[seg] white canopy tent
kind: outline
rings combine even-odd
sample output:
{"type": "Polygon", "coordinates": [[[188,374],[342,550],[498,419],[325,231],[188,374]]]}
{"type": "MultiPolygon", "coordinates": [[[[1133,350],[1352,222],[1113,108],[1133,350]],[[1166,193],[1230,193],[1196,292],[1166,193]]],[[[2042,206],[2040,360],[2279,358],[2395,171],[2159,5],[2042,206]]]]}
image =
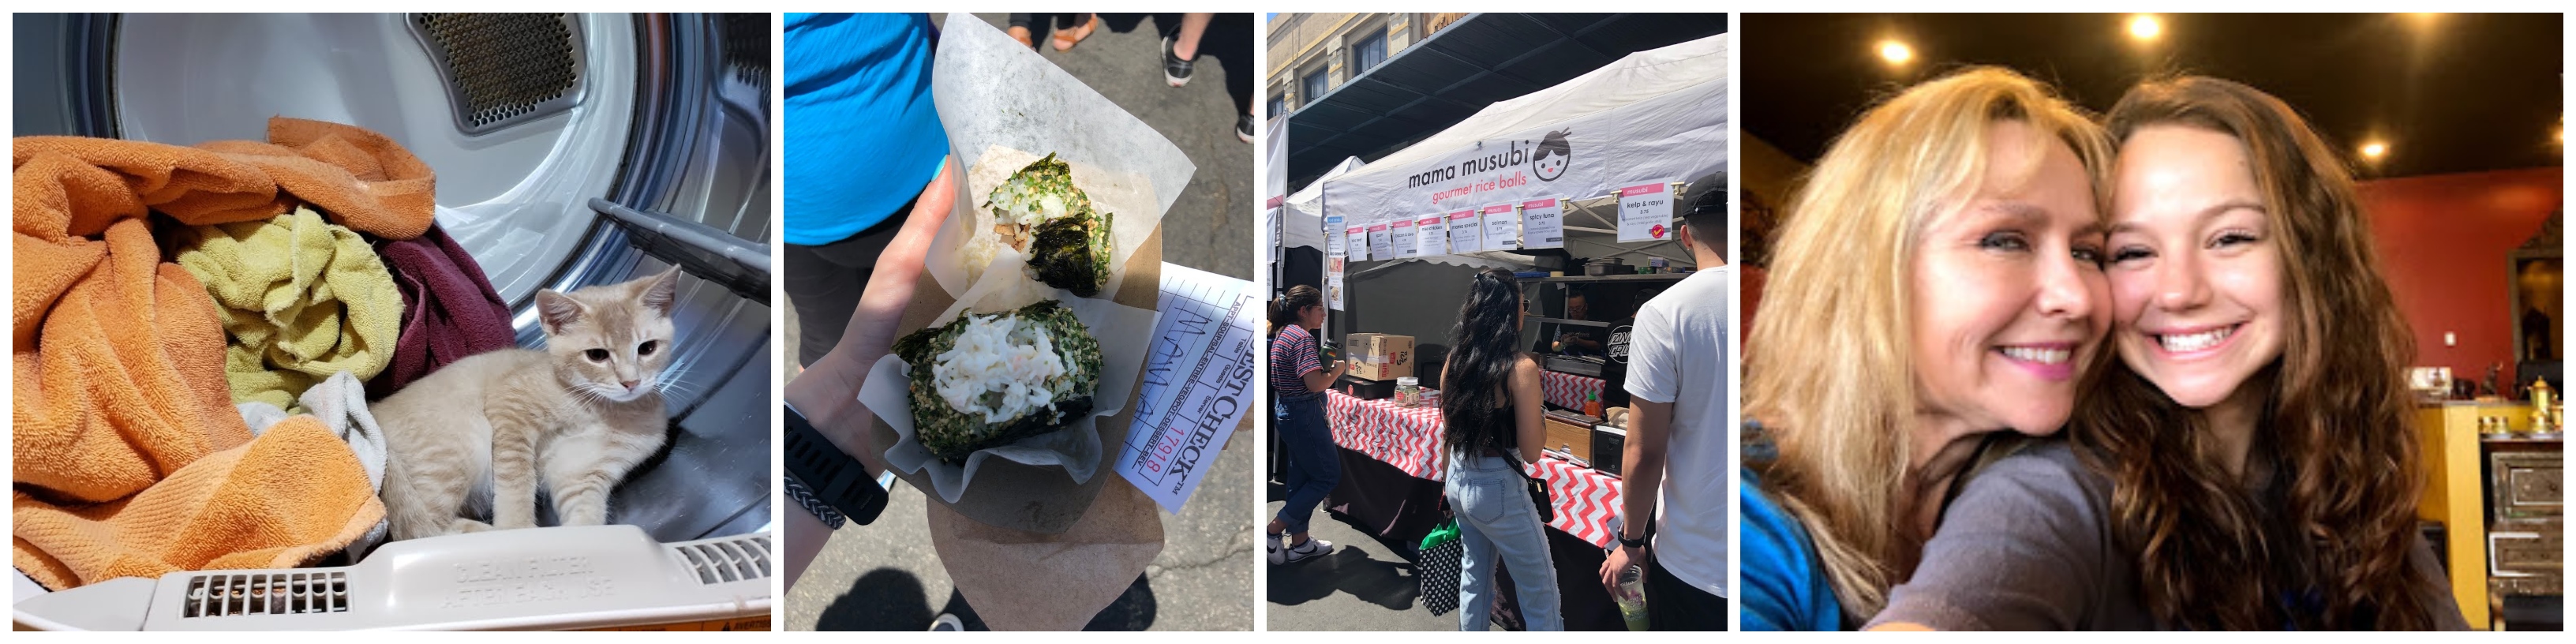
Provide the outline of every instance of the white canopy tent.
{"type": "Polygon", "coordinates": [[[1367,165],[1356,157],[1348,157],[1323,174],[1322,178],[1286,198],[1286,232],[1283,236],[1284,246],[1303,246],[1329,252],[1333,247],[1328,243],[1321,202],[1323,183],[1367,165]]]}
{"type": "MultiPolygon", "coordinates": [[[[1688,266],[1690,258],[1672,240],[1624,244],[1617,242],[1617,192],[1621,187],[1658,182],[1684,182],[1726,172],[1728,137],[1726,118],[1730,36],[1722,34],[1631,55],[1558,85],[1489,106],[1460,123],[1368,165],[1319,180],[1323,216],[1339,215],[1352,225],[1369,225],[1491,205],[1554,197],[1565,203],[1565,251],[1577,257],[1660,256],[1688,266]]],[[[1420,257],[1424,261],[1483,266],[1532,264],[1531,257],[1498,250],[1420,257]]]]}

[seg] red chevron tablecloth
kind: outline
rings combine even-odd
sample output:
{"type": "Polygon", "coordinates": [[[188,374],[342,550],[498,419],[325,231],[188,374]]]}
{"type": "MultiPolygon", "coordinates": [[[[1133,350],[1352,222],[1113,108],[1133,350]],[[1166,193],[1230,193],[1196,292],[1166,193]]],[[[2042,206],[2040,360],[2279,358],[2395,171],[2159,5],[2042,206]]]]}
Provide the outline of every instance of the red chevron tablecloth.
{"type": "Polygon", "coordinates": [[[1392,399],[1364,400],[1336,391],[1327,391],[1327,412],[1335,443],[1394,466],[1415,477],[1430,480],[1444,480],[1437,453],[1441,423],[1438,407],[1432,405],[1410,408],[1401,407],[1392,399]]]}
{"type": "MultiPolygon", "coordinates": [[[[1442,480],[1437,452],[1441,422],[1436,406],[1403,408],[1391,400],[1363,400],[1335,391],[1327,392],[1327,411],[1336,444],[1362,453],[1421,479],[1442,480]]],[[[1535,476],[1549,482],[1556,519],[1548,525],[1604,548],[1615,540],[1607,524],[1619,513],[1621,486],[1619,478],[1556,458],[1542,458],[1533,464],[1535,476]]]]}
{"type": "Polygon", "coordinates": [[[1604,379],[1554,371],[1541,371],[1543,396],[1547,403],[1570,409],[1582,409],[1584,400],[1591,395],[1602,393],[1607,384],[1604,379]]]}
{"type": "Polygon", "coordinates": [[[1607,547],[1616,540],[1608,524],[1620,511],[1622,482],[1619,478],[1553,457],[1539,459],[1534,465],[1538,473],[1537,477],[1549,483],[1556,516],[1550,526],[1601,547],[1607,547]]]}

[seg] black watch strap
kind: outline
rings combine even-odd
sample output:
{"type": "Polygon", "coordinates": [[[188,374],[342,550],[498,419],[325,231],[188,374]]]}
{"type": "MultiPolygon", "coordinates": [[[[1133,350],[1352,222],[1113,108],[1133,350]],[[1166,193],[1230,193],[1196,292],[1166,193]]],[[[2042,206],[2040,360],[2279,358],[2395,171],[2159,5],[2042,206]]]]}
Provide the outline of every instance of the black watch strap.
{"type": "Polygon", "coordinates": [[[785,466],[795,481],[807,487],[811,494],[851,521],[863,525],[872,523],[884,509],[888,498],[886,492],[856,459],[843,452],[826,438],[791,406],[785,409],[785,466]]]}

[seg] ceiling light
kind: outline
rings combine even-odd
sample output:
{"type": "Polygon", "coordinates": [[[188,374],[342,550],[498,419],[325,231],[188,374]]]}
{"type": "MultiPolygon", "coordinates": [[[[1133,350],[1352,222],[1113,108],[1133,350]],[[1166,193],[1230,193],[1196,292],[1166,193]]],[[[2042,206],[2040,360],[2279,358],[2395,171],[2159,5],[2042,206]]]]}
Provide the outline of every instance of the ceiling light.
{"type": "Polygon", "coordinates": [[[2127,27],[2129,33],[2134,39],[2142,41],[2153,41],[2161,35],[2162,28],[2160,19],[2152,14],[2140,14],[2131,18],[2127,27]]]}
{"type": "Polygon", "coordinates": [[[2387,145],[2381,142],[2373,141],[2362,146],[2360,151],[2363,156],[2368,159],[2375,160],[2383,158],[2387,151],[2387,145]]]}
{"type": "Polygon", "coordinates": [[[1913,51],[1909,46],[1902,42],[1894,40],[1885,40],[1878,44],[1877,51],[1880,57],[1891,65],[1903,65],[1913,58],[1913,51]]]}

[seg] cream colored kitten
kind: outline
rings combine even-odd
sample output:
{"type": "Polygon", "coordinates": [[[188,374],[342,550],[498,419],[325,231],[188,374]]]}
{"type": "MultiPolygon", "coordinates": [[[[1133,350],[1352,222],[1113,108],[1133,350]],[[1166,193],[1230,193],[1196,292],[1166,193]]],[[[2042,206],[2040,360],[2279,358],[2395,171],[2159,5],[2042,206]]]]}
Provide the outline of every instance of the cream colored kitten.
{"type": "Polygon", "coordinates": [[[474,355],[446,366],[371,407],[387,438],[389,451],[382,497],[389,513],[391,539],[399,540],[481,530],[535,527],[537,491],[546,490],[563,525],[604,524],[609,493],[633,467],[661,449],[668,421],[656,383],[673,350],[673,309],[678,273],[674,270],[615,285],[586,287],[567,294],[541,290],[536,299],[547,341],[546,350],[509,349],[474,355]],[[487,508],[493,518],[488,524],[470,517],[487,508]]]}

